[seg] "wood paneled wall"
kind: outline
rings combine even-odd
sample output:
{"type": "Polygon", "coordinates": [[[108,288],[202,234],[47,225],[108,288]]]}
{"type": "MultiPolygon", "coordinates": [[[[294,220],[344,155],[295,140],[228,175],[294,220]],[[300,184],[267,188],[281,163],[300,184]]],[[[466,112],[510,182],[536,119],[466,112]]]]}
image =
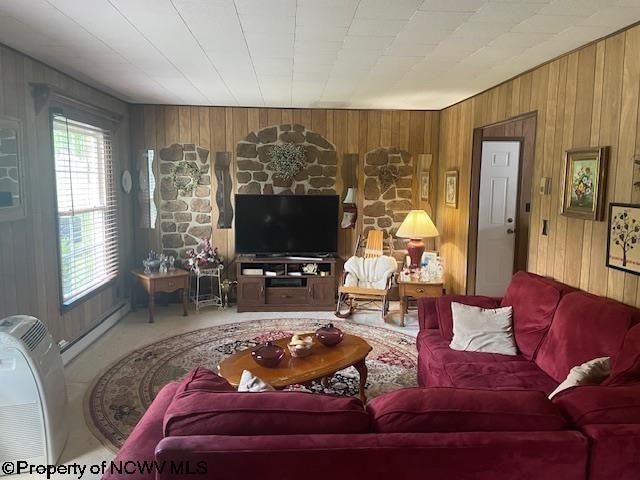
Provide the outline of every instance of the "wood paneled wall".
{"type": "MultiPolygon", "coordinates": [[[[214,157],[216,151],[228,151],[233,153],[231,172],[235,190],[235,145],[250,132],[271,125],[290,123],[299,123],[322,135],[336,146],[338,157],[338,172],[342,171],[342,159],[344,154],[359,154],[358,180],[359,211],[362,212],[364,153],[381,146],[397,146],[411,153],[418,171],[418,154],[433,153],[432,177],[436,176],[439,130],[439,113],[432,111],[396,111],[252,108],[136,105],[131,107],[132,151],[138,160],[146,149],[158,149],[173,143],[194,143],[211,150],[214,157]]],[[[213,177],[212,193],[213,219],[213,242],[228,261],[234,260],[234,233],[232,229],[222,230],[215,228],[217,217],[215,198],[216,183],[213,177]]],[[[160,250],[159,230],[136,228],[137,252],[139,258],[150,248],[160,250]]],[[[340,230],[340,252],[343,257],[352,253],[354,238],[354,230],[340,230]]],[[[416,174],[414,185],[414,202],[424,208],[418,193],[418,178],[416,174]]],[[[342,178],[338,173],[336,190],[341,194],[343,189],[342,178]]],[[[431,204],[435,203],[436,193],[434,188],[431,204]]],[[[359,215],[359,225],[361,229],[363,216],[359,215]]],[[[154,166],[158,179],[158,161],[154,166]]]]}
{"type": "Polygon", "coordinates": [[[609,162],[606,201],[630,202],[632,193],[633,154],[639,152],[640,27],[636,26],[543,65],[512,80],[446,109],[441,112],[439,170],[441,179],[445,170],[457,167],[460,171],[459,209],[444,208],[441,194],[438,200],[439,210],[438,221],[441,231],[441,250],[445,260],[448,288],[454,292],[464,292],[466,286],[467,240],[469,224],[469,191],[473,129],[532,111],[538,111],[528,266],[528,270],[551,277],[588,291],[640,306],[640,292],[637,276],[606,268],[605,261],[607,222],[586,221],[558,215],[564,151],[573,147],[611,145],[611,157],[609,162]],[[552,177],[552,195],[538,195],[536,188],[541,177],[552,177]],[[549,220],[549,235],[544,237],[541,232],[543,219],[549,220]]]}
{"type": "Polygon", "coordinates": [[[129,164],[129,140],[128,105],[7,47],[0,45],[0,114],[19,118],[23,124],[23,153],[22,168],[26,177],[27,215],[25,219],[0,223],[0,318],[15,314],[33,315],[45,322],[56,340],[64,339],[71,342],[81,336],[101,321],[104,317],[124,303],[123,290],[128,269],[131,263],[132,241],[132,212],[131,197],[124,195],[119,187],[120,174],[129,164]],[[29,85],[30,82],[48,83],[77,99],[123,115],[123,120],[115,135],[114,152],[118,190],[119,238],[121,276],[113,287],[105,289],[85,302],[62,314],[60,308],[56,218],[55,211],[55,180],[51,152],[41,146],[49,144],[51,135],[46,107],[37,116],[29,85]]]}

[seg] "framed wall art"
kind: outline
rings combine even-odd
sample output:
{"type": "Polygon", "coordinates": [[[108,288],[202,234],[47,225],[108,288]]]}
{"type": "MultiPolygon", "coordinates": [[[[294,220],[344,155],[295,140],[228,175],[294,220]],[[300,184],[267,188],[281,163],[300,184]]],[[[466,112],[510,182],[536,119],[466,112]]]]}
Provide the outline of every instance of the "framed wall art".
{"type": "Polygon", "coordinates": [[[24,218],[26,213],[26,195],[25,188],[26,166],[23,159],[22,142],[22,125],[20,120],[10,117],[0,116],[0,221],[12,221],[24,218]]]}
{"type": "Polygon", "coordinates": [[[445,176],[444,193],[445,206],[453,208],[457,208],[458,204],[458,177],[459,175],[457,170],[449,170],[445,172],[445,176]]]}
{"type": "Polygon", "coordinates": [[[567,216],[588,220],[602,221],[604,213],[605,190],[608,155],[608,147],[592,147],[568,150],[565,155],[564,174],[561,203],[561,214],[567,216]]]}
{"type": "Polygon", "coordinates": [[[607,267],[635,274],[640,276],[640,205],[636,204],[612,203],[609,206],[608,237],[607,238],[607,256],[606,263],[607,267]]]}
{"type": "Polygon", "coordinates": [[[420,175],[420,196],[421,200],[425,201],[429,201],[430,187],[430,171],[423,171],[420,175]]]}

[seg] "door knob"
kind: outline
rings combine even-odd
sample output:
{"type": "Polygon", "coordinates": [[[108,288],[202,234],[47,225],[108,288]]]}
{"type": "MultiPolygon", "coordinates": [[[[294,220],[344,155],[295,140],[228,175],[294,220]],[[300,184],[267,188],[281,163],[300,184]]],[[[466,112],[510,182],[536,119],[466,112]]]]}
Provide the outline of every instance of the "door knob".
{"type": "Polygon", "coordinates": [[[508,219],[507,217],[507,223],[513,223],[513,218],[509,217],[508,219]]]}
{"type": "Polygon", "coordinates": [[[508,229],[507,230],[507,234],[514,234],[515,232],[515,230],[511,228],[510,228],[508,229]]]}

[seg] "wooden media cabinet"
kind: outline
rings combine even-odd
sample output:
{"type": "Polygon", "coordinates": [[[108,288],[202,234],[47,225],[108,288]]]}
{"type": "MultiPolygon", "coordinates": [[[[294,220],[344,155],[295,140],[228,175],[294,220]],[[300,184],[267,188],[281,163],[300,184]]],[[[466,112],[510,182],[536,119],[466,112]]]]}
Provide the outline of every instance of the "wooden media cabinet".
{"type": "Polygon", "coordinates": [[[336,283],[336,258],[330,258],[301,260],[294,257],[268,258],[248,256],[240,256],[236,258],[237,278],[237,312],[268,311],[330,311],[335,308],[337,287],[336,283]],[[302,266],[314,262],[318,267],[317,274],[302,274],[302,266]],[[246,274],[247,269],[262,270],[262,274],[246,274]],[[276,275],[266,275],[267,271],[274,272],[276,275]],[[294,275],[297,271],[302,275],[294,275]]]}

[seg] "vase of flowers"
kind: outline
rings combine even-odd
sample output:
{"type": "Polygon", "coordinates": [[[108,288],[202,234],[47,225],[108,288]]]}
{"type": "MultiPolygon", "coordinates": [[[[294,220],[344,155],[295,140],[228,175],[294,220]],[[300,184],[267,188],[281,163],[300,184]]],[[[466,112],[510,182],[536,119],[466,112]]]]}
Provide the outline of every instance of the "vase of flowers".
{"type": "Polygon", "coordinates": [[[579,206],[583,206],[587,203],[589,203],[593,192],[593,175],[590,168],[591,167],[583,166],[576,171],[573,180],[573,192],[577,200],[579,206]]]}
{"type": "Polygon", "coordinates": [[[213,247],[209,239],[203,239],[203,243],[196,249],[193,249],[186,252],[188,258],[185,263],[185,267],[189,270],[200,270],[218,268],[223,268],[223,259],[218,253],[217,247],[213,247]]]}

